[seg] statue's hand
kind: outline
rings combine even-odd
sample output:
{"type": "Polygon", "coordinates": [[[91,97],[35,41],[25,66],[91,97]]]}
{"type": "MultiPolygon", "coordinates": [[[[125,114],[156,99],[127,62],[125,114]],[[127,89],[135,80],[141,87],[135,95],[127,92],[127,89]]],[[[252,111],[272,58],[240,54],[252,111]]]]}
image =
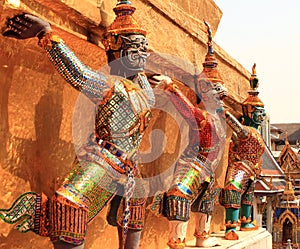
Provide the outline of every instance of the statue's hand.
{"type": "Polygon", "coordinates": [[[149,82],[153,88],[161,89],[164,90],[167,86],[167,85],[172,83],[172,79],[170,77],[163,75],[154,75],[148,78],[149,82]]]}
{"type": "Polygon", "coordinates": [[[46,33],[51,31],[51,27],[49,23],[45,21],[38,17],[29,14],[23,13],[24,14],[19,14],[14,16],[14,17],[8,19],[6,23],[6,27],[3,33],[2,32],[3,36],[5,36],[10,37],[18,39],[26,39],[34,37],[38,37],[40,40],[46,33]]]}
{"type": "Polygon", "coordinates": [[[173,94],[171,93],[176,92],[176,89],[179,89],[177,85],[173,83],[169,84],[165,87],[165,92],[168,94],[173,94]]]}

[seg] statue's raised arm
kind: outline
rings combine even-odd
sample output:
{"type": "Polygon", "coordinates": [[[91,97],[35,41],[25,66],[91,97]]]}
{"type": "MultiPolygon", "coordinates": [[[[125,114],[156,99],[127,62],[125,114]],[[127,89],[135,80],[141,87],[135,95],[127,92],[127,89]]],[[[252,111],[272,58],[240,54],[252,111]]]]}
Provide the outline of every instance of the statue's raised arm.
{"type": "Polygon", "coordinates": [[[109,89],[106,76],[97,71],[93,70],[81,62],[68,47],[61,38],[53,34],[50,24],[39,17],[24,13],[8,19],[6,23],[7,28],[3,33],[4,36],[20,39],[27,39],[35,37],[39,39],[39,45],[45,49],[51,61],[61,76],[71,85],[76,89],[90,96],[102,98],[104,90],[109,89]]]}

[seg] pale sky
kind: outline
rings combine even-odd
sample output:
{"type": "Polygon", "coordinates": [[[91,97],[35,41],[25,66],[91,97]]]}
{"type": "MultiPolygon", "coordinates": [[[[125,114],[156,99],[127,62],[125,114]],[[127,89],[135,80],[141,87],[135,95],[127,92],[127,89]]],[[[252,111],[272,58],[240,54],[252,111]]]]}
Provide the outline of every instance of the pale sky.
{"type": "Polygon", "coordinates": [[[259,96],[264,103],[267,111],[270,115],[271,123],[300,123],[300,65],[299,61],[300,57],[300,0],[214,0],[223,12],[223,16],[219,25],[218,30],[215,36],[215,42],[240,63],[250,72],[254,61],[257,65],[257,74],[260,81],[259,92],[259,96]]]}

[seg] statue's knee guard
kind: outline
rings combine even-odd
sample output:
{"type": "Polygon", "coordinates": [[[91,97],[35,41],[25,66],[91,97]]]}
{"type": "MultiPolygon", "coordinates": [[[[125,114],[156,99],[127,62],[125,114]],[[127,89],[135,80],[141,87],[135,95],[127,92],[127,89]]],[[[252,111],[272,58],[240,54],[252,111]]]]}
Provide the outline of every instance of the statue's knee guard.
{"type": "Polygon", "coordinates": [[[221,200],[221,204],[225,206],[227,208],[239,208],[241,204],[242,197],[242,193],[246,192],[249,185],[249,181],[253,176],[254,172],[252,168],[252,163],[248,161],[240,161],[236,162],[232,163],[234,164],[229,165],[226,177],[226,183],[224,188],[222,191],[221,200]]]}
{"type": "Polygon", "coordinates": [[[254,199],[254,187],[255,185],[253,180],[249,180],[248,187],[245,192],[242,196],[241,204],[249,205],[253,205],[254,199]]]}
{"type": "Polygon", "coordinates": [[[241,204],[241,192],[239,191],[234,190],[230,189],[223,189],[221,195],[220,199],[220,203],[226,208],[240,208],[241,204]]]}
{"type": "Polygon", "coordinates": [[[126,220],[126,217],[125,219],[126,213],[126,202],[124,198],[121,202],[121,203],[120,207],[118,211],[118,218],[117,216],[118,221],[118,225],[122,227],[126,227],[129,229],[137,230],[141,230],[144,228],[145,220],[146,199],[147,198],[131,198],[129,202],[129,215],[126,220]]]}
{"type": "Polygon", "coordinates": [[[210,215],[213,213],[214,205],[216,199],[219,196],[221,189],[216,183],[217,182],[214,182],[210,184],[206,190],[203,195],[199,195],[196,199],[192,204],[191,209],[192,212],[199,212],[204,213],[208,215],[210,215]]]}
{"type": "Polygon", "coordinates": [[[191,204],[190,200],[186,199],[186,198],[174,195],[170,195],[166,197],[165,209],[166,209],[164,213],[168,220],[175,220],[184,221],[188,221],[190,217],[190,212],[191,204]]]}
{"type": "Polygon", "coordinates": [[[254,199],[254,194],[253,192],[251,193],[247,193],[242,196],[241,204],[249,205],[253,205],[254,199]]]}
{"type": "Polygon", "coordinates": [[[49,206],[49,218],[51,230],[49,232],[49,236],[52,241],[61,241],[75,245],[79,245],[83,243],[85,238],[88,220],[88,209],[85,207],[72,202],[69,200],[59,195],[54,195],[50,201],[49,206]]]}

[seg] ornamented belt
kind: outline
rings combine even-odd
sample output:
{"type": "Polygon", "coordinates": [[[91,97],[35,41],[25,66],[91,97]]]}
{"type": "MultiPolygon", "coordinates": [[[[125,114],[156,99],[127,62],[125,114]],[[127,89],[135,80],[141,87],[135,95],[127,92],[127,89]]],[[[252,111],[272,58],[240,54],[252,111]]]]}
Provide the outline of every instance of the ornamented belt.
{"type": "MultiPolygon", "coordinates": [[[[112,143],[108,141],[100,139],[97,139],[97,141],[98,145],[105,149],[110,153],[115,156],[125,165],[132,169],[134,168],[135,163],[132,163],[132,156],[129,156],[129,155],[118,148],[112,143]]],[[[126,173],[126,171],[127,170],[123,169],[125,171],[121,172],[120,171],[119,167],[117,170],[121,173],[126,173]]],[[[134,152],[133,154],[135,154],[134,152]]]]}
{"type": "Polygon", "coordinates": [[[200,151],[199,146],[189,146],[184,152],[185,157],[190,159],[197,158],[201,163],[201,168],[204,167],[208,169],[211,168],[212,164],[212,162],[206,158],[206,157],[199,153],[200,151]]]}
{"type": "Polygon", "coordinates": [[[126,153],[119,149],[112,143],[108,141],[105,141],[101,139],[98,139],[97,143],[102,147],[108,150],[110,153],[114,155],[120,159],[123,159],[121,160],[126,161],[128,157],[128,155],[126,153]]]}
{"type": "Polygon", "coordinates": [[[116,169],[121,173],[126,173],[127,175],[127,181],[125,184],[125,208],[123,222],[124,225],[123,230],[123,236],[125,237],[127,232],[128,226],[128,222],[130,215],[131,217],[130,204],[130,200],[133,194],[135,187],[134,171],[135,169],[134,167],[135,163],[132,163],[131,158],[132,160],[133,155],[135,155],[135,150],[130,157],[127,153],[126,153],[119,149],[112,143],[111,142],[100,139],[97,141],[99,145],[100,146],[108,151],[113,155],[117,157],[120,161],[124,162],[124,165],[130,167],[126,169],[121,169],[125,171],[124,172],[120,172],[120,168],[116,169]]]}
{"type": "Polygon", "coordinates": [[[199,153],[196,157],[202,164],[204,167],[208,169],[211,168],[212,164],[213,163],[204,156],[200,154],[199,153]]]}

